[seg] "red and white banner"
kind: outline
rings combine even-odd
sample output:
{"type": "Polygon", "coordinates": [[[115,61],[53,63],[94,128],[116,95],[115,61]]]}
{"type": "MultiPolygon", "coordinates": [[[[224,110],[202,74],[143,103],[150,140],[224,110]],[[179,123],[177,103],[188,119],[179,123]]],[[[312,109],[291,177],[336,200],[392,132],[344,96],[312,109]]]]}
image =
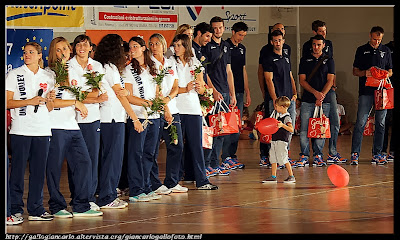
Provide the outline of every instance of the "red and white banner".
{"type": "Polygon", "coordinates": [[[132,5],[128,6],[120,6],[104,7],[100,6],[88,7],[85,8],[86,19],[85,23],[86,29],[93,30],[109,30],[107,29],[118,30],[176,30],[178,26],[178,12],[174,6],[159,6],[139,5],[135,6],[132,5]]]}

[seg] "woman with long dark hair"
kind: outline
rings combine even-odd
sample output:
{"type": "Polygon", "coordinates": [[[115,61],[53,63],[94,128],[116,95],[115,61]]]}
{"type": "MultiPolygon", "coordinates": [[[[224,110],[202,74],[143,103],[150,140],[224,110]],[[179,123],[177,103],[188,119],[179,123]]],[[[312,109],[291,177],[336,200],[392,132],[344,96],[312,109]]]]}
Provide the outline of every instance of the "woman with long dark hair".
{"type": "Polygon", "coordinates": [[[146,46],[146,42],[141,37],[133,37],[129,40],[130,56],[132,57],[131,62],[125,69],[123,76],[126,78],[126,89],[133,94],[127,97],[132,107],[142,124],[148,121],[147,125],[143,132],[139,133],[133,130],[133,125],[128,122],[127,125],[129,135],[126,144],[128,164],[129,200],[133,202],[147,201],[152,200],[159,199],[161,196],[152,191],[149,180],[150,178],[150,172],[153,165],[153,160],[157,145],[160,123],[160,114],[147,115],[147,109],[143,106],[152,106],[152,99],[154,99],[158,90],[157,84],[153,81],[153,77],[157,72],[155,67],[155,63],[151,60],[151,55],[146,46]]]}
{"type": "Polygon", "coordinates": [[[94,59],[102,64],[105,72],[104,79],[106,83],[104,87],[108,95],[108,100],[100,103],[101,141],[101,157],[99,163],[99,195],[97,203],[101,208],[108,208],[115,209],[127,207],[128,203],[122,200],[117,197],[117,189],[122,167],[123,160],[125,131],[126,114],[128,114],[136,132],[143,132],[143,127],[132,108],[126,96],[125,84],[121,74],[125,66],[126,59],[123,47],[123,40],[118,34],[108,34],[103,37],[98,45],[95,54],[94,59]]]}
{"type": "MultiPolygon", "coordinates": [[[[191,165],[196,183],[196,187],[201,190],[216,190],[218,187],[210,183],[206,176],[204,155],[202,145],[202,112],[199,99],[198,94],[203,94],[205,90],[205,83],[203,79],[203,71],[197,74],[195,72],[196,68],[201,68],[201,62],[193,55],[190,38],[185,34],[178,34],[173,38],[174,56],[170,59],[174,59],[177,69],[179,89],[179,94],[175,101],[178,108],[182,127],[182,134],[185,142],[184,149],[184,156],[182,156],[181,163],[185,158],[185,163],[191,161],[191,165]]],[[[176,177],[172,177],[171,179],[176,179],[176,177]]]]}

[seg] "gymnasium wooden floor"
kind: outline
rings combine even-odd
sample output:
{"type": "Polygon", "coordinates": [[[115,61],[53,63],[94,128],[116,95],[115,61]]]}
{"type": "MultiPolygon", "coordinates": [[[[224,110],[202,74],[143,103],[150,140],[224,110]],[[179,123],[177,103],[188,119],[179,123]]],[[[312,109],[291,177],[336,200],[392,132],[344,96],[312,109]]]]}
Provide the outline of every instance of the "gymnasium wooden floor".
{"type": "MultiPolygon", "coordinates": [[[[287,177],[287,169],[278,170],[278,184],[262,184],[261,181],[270,174],[270,170],[259,166],[259,150],[257,141],[249,140],[240,140],[238,154],[240,160],[246,165],[245,169],[233,170],[229,176],[217,176],[209,178],[211,182],[219,186],[219,191],[197,191],[193,183],[180,183],[190,189],[188,193],[174,193],[153,201],[141,203],[130,203],[128,208],[117,210],[104,210],[103,217],[59,219],[48,222],[28,221],[26,210],[24,214],[25,222],[19,225],[5,227],[8,233],[21,233],[104,234],[134,234],[149,233],[156,234],[171,233],[212,234],[216,233],[233,234],[239,233],[244,234],[256,233],[269,234],[273,233],[306,234],[323,233],[394,234],[394,163],[378,166],[370,164],[372,137],[364,137],[359,166],[342,165],[350,174],[350,181],[348,187],[338,188],[331,184],[327,174],[327,167],[316,167],[294,168],[297,184],[284,184],[283,180],[287,177]]],[[[346,158],[350,158],[351,136],[339,136],[338,145],[339,152],[346,158]]],[[[165,167],[165,146],[162,144],[160,152],[160,175],[163,180],[165,167]]],[[[296,158],[299,151],[299,137],[294,135],[291,147],[291,157],[296,158]]],[[[68,203],[70,201],[65,167],[64,164],[62,191],[68,203]]],[[[46,210],[49,196],[45,185],[44,202],[46,210]]],[[[327,143],[323,152],[327,156],[327,143]]],[[[26,205],[27,190],[25,190],[25,201],[26,205]]],[[[126,196],[121,198],[128,201],[126,196]]],[[[26,173],[26,185],[28,178],[26,173]]]]}

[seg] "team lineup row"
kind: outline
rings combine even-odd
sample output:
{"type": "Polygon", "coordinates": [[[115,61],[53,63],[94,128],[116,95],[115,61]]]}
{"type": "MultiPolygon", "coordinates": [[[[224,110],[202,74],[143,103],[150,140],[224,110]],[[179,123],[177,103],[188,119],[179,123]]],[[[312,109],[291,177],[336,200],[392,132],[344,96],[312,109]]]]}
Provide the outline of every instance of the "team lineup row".
{"type": "MultiPolygon", "coordinates": [[[[213,89],[213,99],[238,107],[240,111],[251,103],[245,64],[245,47],[240,43],[247,34],[247,25],[240,21],[232,27],[232,37],[226,41],[222,40],[225,25],[220,17],[213,17],[209,23],[199,23],[193,30],[185,25],[178,29],[169,50],[165,38],[160,34],[154,33],[147,42],[139,37],[133,37],[128,41],[129,53],[127,58],[122,38],[116,34],[109,34],[102,38],[94,53],[90,36],[78,35],[72,45],[63,37],[57,37],[51,42],[49,52],[49,67],[43,69],[42,50],[38,43],[28,42],[23,49],[24,65],[9,72],[6,77],[7,107],[11,113],[10,145],[12,160],[9,184],[7,224],[22,223],[24,174],[28,157],[30,162],[29,195],[27,205],[30,220],[51,220],[55,217],[101,216],[104,208],[117,209],[127,207],[128,203],[118,198],[117,189],[124,178],[129,189],[129,202],[154,200],[171,192],[185,192],[189,190],[178,183],[182,179],[195,181],[197,188],[201,190],[218,190],[208,179],[215,174],[228,175],[231,168],[244,167],[237,159],[236,153],[239,133],[213,138],[212,149],[202,149],[203,110],[199,98],[208,88],[213,89]],[[73,213],[68,212],[65,200],[60,191],[60,182],[62,163],[67,158],[73,213]],[[160,139],[164,139],[167,147],[166,176],[162,183],[159,178],[157,160],[160,139]],[[50,214],[46,212],[43,205],[43,189],[45,176],[50,196],[49,203],[50,214]],[[124,154],[127,162],[123,167],[124,154]]],[[[260,85],[265,97],[265,117],[269,117],[274,109],[278,112],[277,118],[282,120],[278,126],[283,130],[274,135],[271,151],[268,144],[260,147],[262,160],[269,164],[267,158],[272,150],[276,160],[271,159],[272,175],[264,181],[276,181],[276,163],[287,166],[289,176],[286,182],[295,182],[291,166],[304,166],[308,161],[310,153],[307,135],[308,120],[314,111],[315,106],[321,106],[325,115],[331,118],[331,128],[335,130],[334,117],[329,109],[337,99],[333,88],[335,76],[332,44],[322,35],[318,34],[309,41],[309,47],[304,47],[299,69],[299,82],[305,89],[302,97],[300,142],[302,151],[300,159],[297,163],[290,160],[287,154],[296,117],[295,104],[297,93],[290,67],[290,48],[284,42],[284,28],[282,24],[275,24],[269,43],[261,50],[259,75],[260,85]],[[283,97],[289,98],[281,103],[283,97]],[[312,73],[317,64],[318,69],[312,73]]],[[[361,88],[371,66],[387,69],[392,76],[391,54],[379,55],[376,51],[391,51],[380,44],[383,36],[383,28],[373,28],[370,33],[371,41],[357,51],[354,66],[356,75],[360,76],[360,99],[369,110],[374,102],[368,86],[361,88]],[[364,48],[370,49],[370,54],[365,54],[364,48]]],[[[353,137],[352,164],[357,164],[362,138],[355,139],[357,125],[362,130],[366,120],[357,118],[353,137]]],[[[322,151],[325,139],[313,139],[314,162],[319,166],[323,166],[322,151]]],[[[344,160],[336,151],[337,133],[333,130],[328,161],[339,162],[344,160]]],[[[374,139],[374,158],[383,163],[381,138],[374,139]]],[[[378,110],[377,117],[384,121],[386,110],[378,110]]]]}

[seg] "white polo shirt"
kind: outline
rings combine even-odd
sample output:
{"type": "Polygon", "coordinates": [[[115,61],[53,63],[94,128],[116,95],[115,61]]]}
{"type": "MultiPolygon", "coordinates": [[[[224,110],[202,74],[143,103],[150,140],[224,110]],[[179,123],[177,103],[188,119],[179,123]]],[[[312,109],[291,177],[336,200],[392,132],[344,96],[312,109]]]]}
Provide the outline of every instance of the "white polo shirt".
{"type": "MultiPolygon", "coordinates": [[[[77,81],[77,86],[82,87],[81,91],[87,91],[91,92],[91,86],[86,84],[87,78],[83,75],[89,72],[88,68],[83,68],[78,62],[75,55],[73,58],[68,61],[68,65],[69,79],[77,81]]],[[[88,114],[86,118],[82,119],[79,111],[76,111],[76,118],[79,123],[91,123],[100,120],[100,107],[99,103],[92,103],[88,104],[84,104],[88,110],[88,114]]],[[[103,75],[104,71],[102,64],[96,61],[91,58],[88,59],[88,64],[92,65],[93,69],[91,70],[103,75]]],[[[102,80],[102,86],[104,83],[104,77],[102,80]]]]}
{"type": "MultiPolygon", "coordinates": [[[[51,74],[40,68],[35,75],[24,63],[24,65],[9,72],[6,77],[6,91],[10,91],[14,93],[13,100],[23,100],[30,99],[38,95],[39,89],[43,89],[42,97],[46,97],[47,93],[54,88],[54,80],[51,74]]],[[[11,117],[11,129],[9,133],[11,134],[27,136],[51,136],[50,117],[46,105],[39,105],[38,110],[35,114],[34,111],[35,105],[30,105],[19,108],[10,109],[11,117]]]]}
{"type": "Polygon", "coordinates": [[[111,123],[113,119],[117,122],[126,122],[126,111],[117,97],[112,87],[117,84],[121,86],[121,87],[125,87],[124,80],[121,76],[117,67],[111,63],[104,65],[105,74],[103,77],[104,83],[104,89],[107,91],[108,99],[107,101],[100,103],[100,119],[102,123],[111,123]]]}
{"type": "MultiPolygon", "coordinates": [[[[153,77],[149,71],[149,67],[142,69],[142,72],[139,76],[132,67],[130,63],[124,70],[123,75],[124,80],[125,78],[125,83],[129,83],[132,84],[133,91],[132,95],[144,99],[149,100],[155,98],[156,92],[156,88],[157,84],[153,81],[153,77]]],[[[131,104],[131,106],[138,118],[145,119],[146,117],[145,113],[146,109],[142,106],[135,105],[131,104]]],[[[161,116],[158,114],[154,114],[148,117],[148,119],[156,119],[161,116]]]]}
{"type": "MultiPolygon", "coordinates": [[[[200,115],[201,117],[202,113],[198,93],[193,89],[187,93],[183,93],[179,94],[176,98],[176,105],[178,109],[180,114],[200,115]]],[[[184,88],[186,87],[188,83],[194,80],[194,71],[196,67],[200,65],[200,61],[195,57],[191,57],[190,64],[188,63],[184,66],[180,60],[177,61],[174,57],[170,58],[175,61],[177,70],[177,74],[179,79],[178,81],[179,87],[184,88]]]]}
{"type": "MultiPolygon", "coordinates": [[[[176,66],[173,59],[168,59],[164,57],[164,65],[163,67],[164,69],[170,66],[171,66],[172,74],[166,74],[164,78],[161,85],[162,87],[162,93],[164,97],[168,96],[170,93],[172,89],[175,79],[178,79],[176,72],[176,66]]],[[[173,98],[167,105],[169,109],[171,114],[175,114],[180,112],[176,106],[176,98],[173,98]]],[[[155,66],[157,70],[158,74],[160,72],[159,67],[163,65],[153,56],[151,56],[151,59],[155,62],[155,66]]]]}
{"type": "MultiPolygon", "coordinates": [[[[77,122],[75,118],[76,113],[75,112],[75,107],[76,106],[73,105],[62,108],[56,108],[56,107],[50,112],[51,128],[53,129],[74,130],[78,130],[80,129],[77,122]]],[[[61,89],[59,88],[55,88],[56,98],[56,99],[69,100],[76,100],[76,99],[75,95],[68,90],[61,89]]],[[[46,71],[53,75],[53,79],[55,79],[55,73],[48,67],[46,67],[46,71]]],[[[71,79],[69,79],[70,84],[71,86],[71,79]]],[[[55,82],[55,80],[53,80],[53,85],[55,82]]]]}

